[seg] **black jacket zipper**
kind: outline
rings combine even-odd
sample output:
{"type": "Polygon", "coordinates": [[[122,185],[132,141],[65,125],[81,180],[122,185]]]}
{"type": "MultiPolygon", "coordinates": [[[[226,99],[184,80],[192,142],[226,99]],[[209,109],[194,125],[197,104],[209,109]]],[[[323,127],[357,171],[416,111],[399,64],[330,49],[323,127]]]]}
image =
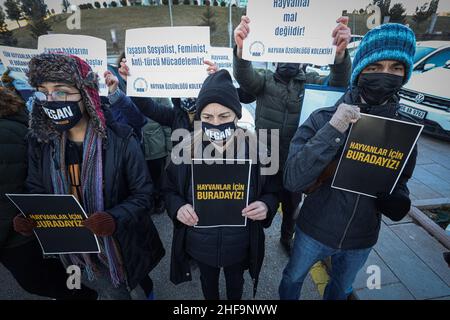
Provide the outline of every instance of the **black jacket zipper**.
{"type": "Polygon", "coordinates": [[[359,202],[361,195],[358,194],[353,210],[352,215],[344,231],[344,233],[339,244],[339,247],[337,248],[341,249],[346,236],[348,232],[348,230],[356,214],[356,212],[359,202]]]}

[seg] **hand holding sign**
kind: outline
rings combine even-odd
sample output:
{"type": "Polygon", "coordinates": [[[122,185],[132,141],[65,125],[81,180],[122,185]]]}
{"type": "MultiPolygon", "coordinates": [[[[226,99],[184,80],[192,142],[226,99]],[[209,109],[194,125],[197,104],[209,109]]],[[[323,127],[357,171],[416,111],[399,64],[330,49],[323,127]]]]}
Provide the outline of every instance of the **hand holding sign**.
{"type": "Polygon", "coordinates": [[[32,219],[21,215],[17,215],[13,220],[13,226],[15,231],[25,236],[32,236],[33,234],[33,230],[37,225],[37,223],[32,219]]]}
{"type": "Polygon", "coordinates": [[[383,193],[379,193],[377,196],[376,203],[377,209],[382,213],[394,221],[399,221],[403,219],[409,211],[411,206],[411,200],[405,195],[398,193],[389,194],[383,193]]]}
{"type": "Polygon", "coordinates": [[[205,60],[204,63],[205,64],[208,66],[207,69],[207,73],[210,75],[216,73],[218,71],[218,67],[217,66],[214,62],[207,60],[205,60]]]}
{"type": "Polygon", "coordinates": [[[355,123],[361,118],[360,112],[360,108],[356,106],[348,105],[344,103],[338,106],[337,110],[331,119],[330,122],[331,125],[340,132],[343,133],[348,129],[351,123],[355,123]]]}
{"type": "Polygon", "coordinates": [[[105,212],[96,212],[83,221],[82,225],[87,228],[93,233],[98,236],[111,236],[114,232],[116,228],[116,224],[113,217],[109,214],[105,212]]]}
{"type": "Polygon", "coordinates": [[[188,226],[193,226],[197,224],[198,222],[198,217],[194,210],[194,209],[191,204],[187,204],[181,207],[180,207],[177,213],[177,219],[184,224],[188,226]]]}
{"type": "Polygon", "coordinates": [[[347,25],[349,21],[349,17],[340,17],[336,22],[340,24],[333,30],[332,36],[333,38],[333,45],[337,46],[336,52],[335,63],[337,64],[341,63],[344,59],[345,55],[345,51],[351,39],[351,29],[347,25]]]}
{"type": "Polygon", "coordinates": [[[403,194],[402,189],[394,190],[399,181],[404,185],[406,180],[411,177],[415,163],[415,154],[409,162],[410,155],[414,152],[416,143],[424,126],[413,123],[361,113],[359,120],[351,126],[331,187],[346,191],[353,192],[376,198],[381,196],[381,202],[376,204],[380,211],[385,214],[390,213],[385,209],[402,214],[409,209],[408,198],[393,196],[397,194],[403,194]],[[407,179],[399,179],[402,174],[407,179]]]}
{"type": "MultiPolygon", "coordinates": [[[[97,237],[87,228],[83,225],[87,216],[83,209],[75,197],[71,195],[35,194],[5,194],[20,211],[23,214],[14,218],[13,222],[14,230],[26,236],[31,236],[34,232],[45,255],[50,254],[95,253],[99,253],[100,250],[97,237]]],[[[97,225],[104,229],[109,224],[101,221],[97,225]]],[[[94,233],[104,236],[92,228],[94,233]]]]}
{"type": "Polygon", "coordinates": [[[249,25],[248,24],[250,23],[250,19],[246,16],[242,16],[240,24],[238,25],[234,31],[234,36],[235,42],[237,46],[237,56],[242,59],[242,53],[243,43],[244,41],[247,37],[250,31],[249,25]]]}
{"type": "Polygon", "coordinates": [[[109,94],[113,93],[117,90],[119,83],[119,81],[117,77],[110,71],[106,71],[104,74],[105,82],[108,88],[108,90],[109,94]]]}
{"type": "Polygon", "coordinates": [[[264,202],[260,201],[255,201],[242,210],[243,216],[255,221],[267,219],[268,208],[266,204],[264,202]]]}
{"type": "MultiPolygon", "coordinates": [[[[130,75],[129,68],[127,65],[127,61],[126,58],[123,58],[120,63],[120,65],[118,71],[120,76],[126,81],[127,81],[127,77],[130,75]]],[[[207,68],[207,72],[208,74],[212,74],[218,71],[218,69],[217,65],[213,62],[205,59],[204,64],[208,66],[207,68]]]]}

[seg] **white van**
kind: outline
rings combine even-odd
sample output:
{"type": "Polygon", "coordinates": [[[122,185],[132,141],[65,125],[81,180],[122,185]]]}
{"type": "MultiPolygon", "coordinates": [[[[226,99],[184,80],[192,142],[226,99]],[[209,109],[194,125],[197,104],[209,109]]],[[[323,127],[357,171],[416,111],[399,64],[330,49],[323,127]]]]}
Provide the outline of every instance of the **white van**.
{"type": "Polygon", "coordinates": [[[424,124],[424,131],[435,136],[450,140],[450,92],[449,88],[450,78],[450,59],[446,66],[433,68],[425,72],[419,73],[414,73],[410,80],[402,89],[399,93],[401,98],[400,103],[400,112],[405,115],[410,117],[419,123],[424,124]]]}

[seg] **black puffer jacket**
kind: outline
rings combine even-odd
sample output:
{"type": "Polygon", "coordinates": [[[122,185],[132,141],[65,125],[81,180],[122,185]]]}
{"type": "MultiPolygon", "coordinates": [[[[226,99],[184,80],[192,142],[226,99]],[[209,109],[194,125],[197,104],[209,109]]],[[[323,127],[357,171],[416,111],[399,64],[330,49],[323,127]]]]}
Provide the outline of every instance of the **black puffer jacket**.
{"type": "Polygon", "coordinates": [[[27,146],[26,139],[28,124],[28,116],[24,104],[21,108],[1,101],[0,104],[0,200],[0,249],[19,246],[33,239],[31,238],[22,236],[14,231],[12,221],[14,217],[19,213],[17,209],[8,199],[4,193],[24,193],[25,182],[27,171],[27,146]]]}
{"type": "MultiPolygon", "coordinates": [[[[107,121],[107,138],[104,148],[103,162],[104,178],[104,209],[116,219],[116,230],[113,236],[119,243],[126,270],[128,287],[132,289],[157,265],[165,253],[161,240],[150,216],[150,205],[149,195],[152,191],[152,184],[141,148],[130,127],[112,121],[109,112],[104,110],[107,121]]],[[[53,193],[50,171],[50,154],[49,149],[52,142],[46,143],[39,143],[36,138],[30,138],[29,167],[27,182],[27,188],[29,193],[38,193],[49,194],[53,193]]]]}
{"type": "MultiPolygon", "coordinates": [[[[331,187],[333,175],[330,175],[317,189],[307,196],[301,208],[297,224],[301,230],[313,238],[330,247],[338,249],[362,249],[371,247],[377,242],[382,214],[376,208],[376,199],[337,189],[331,187]]],[[[328,165],[339,158],[342,152],[349,130],[343,134],[330,125],[329,121],[338,107],[342,102],[353,105],[359,102],[359,95],[356,89],[349,91],[332,107],[316,110],[297,131],[292,141],[284,172],[284,187],[292,192],[304,192],[314,185],[319,177],[328,165]]],[[[393,192],[408,197],[409,193],[407,182],[412,176],[415,165],[417,153],[417,147],[415,147],[403,171],[393,192]]],[[[388,104],[380,107],[375,107],[361,112],[390,118],[401,119],[398,110],[398,98],[394,97],[388,104]]]]}

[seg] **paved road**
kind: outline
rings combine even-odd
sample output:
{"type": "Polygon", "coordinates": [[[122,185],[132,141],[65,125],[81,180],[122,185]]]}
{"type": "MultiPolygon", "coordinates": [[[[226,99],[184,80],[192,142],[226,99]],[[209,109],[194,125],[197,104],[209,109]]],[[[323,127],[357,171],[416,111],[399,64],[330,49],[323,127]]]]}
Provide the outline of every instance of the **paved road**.
{"type": "Polygon", "coordinates": [[[413,175],[413,179],[409,180],[408,186],[410,190],[412,200],[425,200],[445,198],[450,198],[450,142],[446,142],[432,137],[423,133],[418,144],[418,156],[415,170],[413,175]]]}
{"type": "MultiPolygon", "coordinates": [[[[419,141],[419,155],[413,179],[409,183],[412,199],[416,200],[446,198],[450,198],[450,143],[441,141],[423,134],[419,141]]],[[[171,243],[172,223],[166,215],[153,216],[168,253],[151,275],[155,282],[155,291],[157,299],[202,299],[198,270],[193,270],[193,281],[176,286],[169,282],[169,255],[171,243]]],[[[261,274],[257,299],[278,299],[277,290],[283,268],[288,261],[280,246],[278,241],[281,219],[278,214],[273,225],[266,232],[266,257],[261,274]]],[[[0,299],[39,299],[40,297],[29,295],[21,289],[7,271],[0,264],[0,299]]],[[[302,299],[319,299],[320,297],[315,286],[309,276],[302,292],[302,299]]],[[[244,295],[244,299],[251,299],[251,282],[247,275],[244,295]]]]}
{"type": "MultiPolygon", "coordinates": [[[[194,299],[203,299],[199,278],[198,269],[192,270],[193,276],[193,281],[176,286],[169,282],[169,264],[172,230],[172,223],[166,214],[153,216],[161,237],[168,252],[156,269],[152,271],[151,276],[155,283],[155,294],[157,299],[194,299]]],[[[270,300],[274,300],[278,299],[277,290],[283,268],[287,262],[287,258],[278,242],[281,221],[281,217],[278,213],[272,226],[266,231],[266,256],[260,277],[260,282],[256,299],[270,300]]],[[[0,299],[44,299],[41,297],[31,295],[22,290],[4,267],[0,264],[0,299]]],[[[320,295],[310,277],[309,276],[303,288],[302,299],[320,299],[320,295]]],[[[243,299],[252,299],[252,287],[250,278],[246,272],[246,280],[243,299]]],[[[225,292],[221,292],[221,296],[225,299],[225,292]]],[[[224,280],[222,276],[222,287],[224,287],[224,280]]]]}

